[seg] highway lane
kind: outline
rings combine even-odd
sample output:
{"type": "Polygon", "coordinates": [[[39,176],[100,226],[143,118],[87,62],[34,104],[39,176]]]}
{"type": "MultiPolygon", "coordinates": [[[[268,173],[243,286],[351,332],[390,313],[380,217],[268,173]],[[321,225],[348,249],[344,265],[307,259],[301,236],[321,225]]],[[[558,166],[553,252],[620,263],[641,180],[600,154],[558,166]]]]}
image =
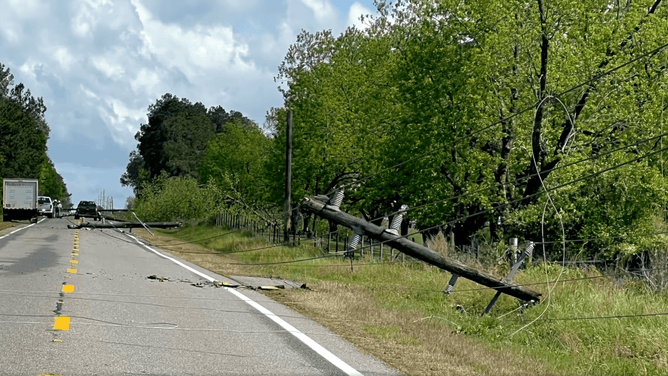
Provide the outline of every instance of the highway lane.
{"type": "Polygon", "coordinates": [[[165,252],[140,245],[134,239],[114,230],[69,230],[65,219],[46,219],[37,224],[0,239],[0,375],[38,375],[42,374],[79,375],[341,375],[352,374],[375,375],[394,375],[399,374],[371,356],[361,354],[358,350],[322,326],[252,290],[216,288],[208,281],[228,279],[171,256],[165,252]],[[163,281],[148,279],[150,275],[169,278],[163,281]],[[202,289],[191,285],[200,282],[207,284],[202,289]]]}

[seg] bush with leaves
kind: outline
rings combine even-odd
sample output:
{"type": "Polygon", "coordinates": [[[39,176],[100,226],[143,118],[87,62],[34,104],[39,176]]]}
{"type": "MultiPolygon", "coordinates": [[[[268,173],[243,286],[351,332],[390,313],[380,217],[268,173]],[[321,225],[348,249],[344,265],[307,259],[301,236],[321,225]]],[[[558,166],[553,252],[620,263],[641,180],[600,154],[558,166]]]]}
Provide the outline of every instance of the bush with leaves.
{"type": "Polygon", "coordinates": [[[200,185],[194,178],[184,177],[169,177],[167,173],[163,173],[151,182],[144,183],[141,190],[141,197],[133,202],[134,212],[144,221],[192,221],[196,222],[210,219],[214,215],[220,212],[221,207],[220,194],[217,187],[213,184],[200,185]]]}

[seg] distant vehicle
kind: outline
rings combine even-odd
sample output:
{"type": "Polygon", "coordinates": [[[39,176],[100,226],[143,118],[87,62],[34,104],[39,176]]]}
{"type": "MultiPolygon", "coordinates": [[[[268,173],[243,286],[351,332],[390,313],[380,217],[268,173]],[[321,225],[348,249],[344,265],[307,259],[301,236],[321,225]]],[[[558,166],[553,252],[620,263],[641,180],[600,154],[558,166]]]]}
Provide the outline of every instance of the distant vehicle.
{"type": "Polygon", "coordinates": [[[100,217],[97,207],[96,203],[93,201],[80,201],[77,207],[75,214],[75,219],[79,219],[81,217],[91,217],[95,219],[93,220],[98,220],[100,217]]]}
{"type": "Polygon", "coordinates": [[[10,179],[3,179],[3,201],[2,205],[3,211],[3,221],[9,221],[13,219],[29,219],[36,218],[38,211],[38,195],[39,183],[37,179],[24,179],[18,178],[10,179]]]}
{"type": "Polygon", "coordinates": [[[39,215],[44,215],[50,218],[53,218],[55,213],[55,206],[52,199],[48,196],[38,196],[38,211],[39,215]]]}

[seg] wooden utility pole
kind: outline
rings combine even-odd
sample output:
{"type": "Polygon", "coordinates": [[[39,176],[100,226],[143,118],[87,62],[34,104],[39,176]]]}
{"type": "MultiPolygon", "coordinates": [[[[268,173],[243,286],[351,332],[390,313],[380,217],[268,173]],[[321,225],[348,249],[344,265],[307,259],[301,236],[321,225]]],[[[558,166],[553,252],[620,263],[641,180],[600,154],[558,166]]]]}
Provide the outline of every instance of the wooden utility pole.
{"type": "Polygon", "coordinates": [[[495,289],[499,292],[527,301],[539,302],[541,294],[537,292],[510,283],[483,272],[470,267],[456,260],[451,259],[409,240],[390,233],[380,227],[361,219],[337,210],[333,210],[323,202],[307,198],[300,203],[303,210],[308,211],[339,224],[352,229],[356,234],[365,236],[383,242],[407,255],[421,260],[445,270],[455,275],[468,279],[485,286],[495,289]]]}
{"type": "Polygon", "coordinates": [[[293,119],[292,111],[288,108],[287,117],[286,144],[286,178],[285,193],[284,216],[284,242],[289,242],[289,230],[291,226],[291,187],[292,173],[291,169],[292,165],[292,141],[293,119]]]}

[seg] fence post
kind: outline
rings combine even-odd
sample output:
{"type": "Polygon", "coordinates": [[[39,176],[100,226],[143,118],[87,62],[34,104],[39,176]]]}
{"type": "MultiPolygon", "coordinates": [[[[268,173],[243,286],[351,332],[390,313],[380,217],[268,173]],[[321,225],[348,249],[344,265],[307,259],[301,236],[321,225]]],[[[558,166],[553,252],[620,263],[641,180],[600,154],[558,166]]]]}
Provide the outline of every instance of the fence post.
{"type": "Polygon", "coordinates": [[[327,253],[330,253],[331,247],[330,249],[331,237],[331,233],[328,232],[327,247],[327,253]]]}
{"type": "Polygon", "coordinates": [[[364,237],[359,237],[360,245],[360,256],[363,257],[364,257],[364,237]]]}
{"type": "Polygon", "coordinates": [[[383,242],[380,242],[380,262],[382,263],[384,262],[383,255],[383,242]]]}

